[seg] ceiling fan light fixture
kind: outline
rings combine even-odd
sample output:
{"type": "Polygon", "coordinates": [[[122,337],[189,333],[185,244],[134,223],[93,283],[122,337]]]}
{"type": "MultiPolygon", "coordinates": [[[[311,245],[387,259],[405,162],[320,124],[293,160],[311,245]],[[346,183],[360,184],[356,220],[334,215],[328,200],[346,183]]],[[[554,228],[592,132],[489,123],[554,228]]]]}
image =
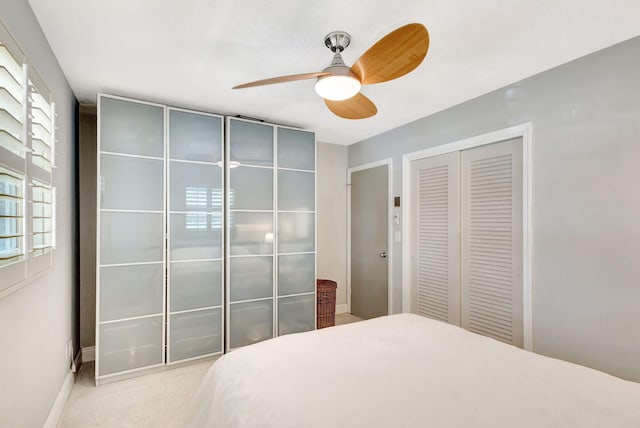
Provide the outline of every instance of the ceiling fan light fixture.
{"type": "Polygon", "coordinates": [[[315,84],[315,90],[320,97],[333,101],[342,101],[353,97],[360,91],[361,85],[360,81],[356,77],[349,75],[332,75],[328,76],[322,76],[318,78],[315,84]]]}

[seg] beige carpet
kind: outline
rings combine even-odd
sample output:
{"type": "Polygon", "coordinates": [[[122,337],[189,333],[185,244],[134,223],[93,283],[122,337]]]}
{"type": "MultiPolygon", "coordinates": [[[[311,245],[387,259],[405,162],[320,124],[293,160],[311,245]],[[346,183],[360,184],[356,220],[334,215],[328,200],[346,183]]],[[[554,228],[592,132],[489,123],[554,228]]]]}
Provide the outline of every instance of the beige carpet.
{"type": "MultiPolygon", "coordinates": [[[[64,410],[58,426],[62,428],[160,427],[165,428],[182,427],[185,421],[188,405],[206,372],[213,362],[211,360],[160,372],[96,387],[94,381],[94,363],[90,362],[82,365],[64,410]]],[[[338,314],[336,318],[336,326],[362,320],[350,314],[338,314]]]]}
{"type": "Polygon", "coordinates": [[[69,397],[58,426],[63,428],[110,427],[179,427],[183,426],[187,408],[190,401],[206,372],[214,361],[207,361],[148,375],[95,387],[94,380],[94,366],[93,362],[83,364],[69,397]]]}

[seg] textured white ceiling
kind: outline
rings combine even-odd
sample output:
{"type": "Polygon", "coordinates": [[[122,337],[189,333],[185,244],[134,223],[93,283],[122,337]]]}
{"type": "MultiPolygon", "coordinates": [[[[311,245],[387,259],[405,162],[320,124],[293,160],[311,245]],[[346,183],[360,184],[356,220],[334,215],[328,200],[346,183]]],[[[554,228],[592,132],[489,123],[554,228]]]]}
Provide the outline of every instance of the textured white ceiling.
{"type": "Polygon", "coordinates": [[[172,105],[232,115],[239,114],[306,128],[316,132],[319,141],[341,144],[350,144],[444,109],[524,78],[640,34],[640,0],[399,0],[387,1],[353,0],[349,1],[259,0],[29,0],[32,7],[77,97],[81,102],[94,103],[97,91],[158,101],[172,105]],[[351,64],[370,46],[390,31],[411,21],[427,25],[431,38],[430,50],[423,64],[410,74],[395,81],[363,87],[363,93],[377,104],[378,114],[372,118],[357,121],[341,119],[330,113],[313,90],[313,80],[232,91],[232,85],[279,75],[318,71],[329,65],[332,55],[322,42],[326,33],[343,29],[352,35],[352,42],[343,55],[346,63],[351,64]]]}

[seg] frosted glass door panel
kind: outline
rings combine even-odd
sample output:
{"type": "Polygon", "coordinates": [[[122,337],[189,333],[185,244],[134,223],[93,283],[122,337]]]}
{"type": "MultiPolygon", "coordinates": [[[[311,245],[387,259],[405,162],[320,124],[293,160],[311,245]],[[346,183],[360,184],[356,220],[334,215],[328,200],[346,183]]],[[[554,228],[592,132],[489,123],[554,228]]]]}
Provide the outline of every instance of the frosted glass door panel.
{"type": "Polygon", "coordinates": [[[243,257],[230,259],[230,301],[232,302],[270,297],[273,296],[273,256],[267,256],[265,257],[243,257]]]}
{"type": "Polygon", "coordinates": [[[100,264],[109,264],[146,262],[163,261],[163,213],[134,213],[112,212],[102,212],[100,228],[100,264]]]}
{"type": "Polygon", "coordinates": [[[222,305],[222,260],[214,261],[171,263],[170,270],[170,310],[173,312],[222,305]]]}
{"type": "Polygon", "coordinates": [[[278,295],[298,294],[308,292],[313,292],[315,289],[315,254],[300,254],[298,255],[282,255],[278,256],[278,295]]]}
{"type": "Polygon", "coordinates": [[[278,167],[283,168],[310,170],[315,170],[315,137],[313,133],[302,131],[283,128],[278,128],[278,167]]]}
{"type": "Polygon", "coordinates": [[[163,157],[164,149],[164,107],[150,105],[136,102],[105,97],[100,97],[100,145],[102,151],[122,153],[156,157],[163,157]]]}
{"type": "Polygon", "coordinates": [[[221,214],[191,213],[187,214],[171,214],[170,219],[171,223],[170,228],[170,260],[189,260],[214,259],[222,257],[222,219],[221,214]]]}
{"type": "Polygon", "coordinates": [[[315,294],[308,294],[310,295],[278,298],[278,335],[302,332],[315,329],[315,294]]]}
{"type": "Polygon", "coordinates": [[[229,133],[230,137],[229,156],[231,162],[238,162],[243,165],[273,166],[274,156],[273,128],[272,126],[230,119],[230,128],[229,133]]]}
{"type": "Polygon", "coordinates": [[[220,308],[170,315],[170,344],[169,348],[170,352],[169,361],[172,362],[206,355],[221,352],[222,348],[222,312],[220,308]]]}
{"type": "Polygon", "coordinates": [[[176,159],[211,162],[214,163],[222,161],[221,122],[221,118],[181,111],[174,110],[170,110],[169,117],[169,135],[170,147],[169,145],[170,158],[176,159]]]}
{"type": "Polygon", "coordinates": [[[285,211],[315,211],[315,173],[284,170],[278,170],[278,210],[285,211]]]}
{"type": "Polygon", "coordinates": [[[229,316],[230,320],[229,333],[230,333],[229,342],[231,348],[252,344],[273,337],[273,299],[267,299],[267,300],[251,302],[231,304],[229,316]]]}
{"type": "Polygon", "coordinates": [[[170,162],[170,209],[173,211],[217,211],[222,212],[222,168],[215,165],[175,162],[170,162]]]}
{"type": "Polygon", "coordinates": [[[230,208],[240,210],[273,210],[273,169],[269,168],[237,167],[230,170],[229,194],[230,208]]]}
{"type": "Polygon", "coordinates": [[[162,338],[163,334],[162,323],[162,316],[102,324],[99,328],[100,341],[99,352],[99,376],[155,365],[163,363],[163,348],[162,338]]]}
{"type": "Polygon", "coordinates": [[[164,268],[162,263],[157,264],[126,266],[102,267],[100,271],[100,321],[107,321],[156,314],[164,312],[163,297],[164,268]]]}
{"type": "Polygon", "coordinates": [[[101,159],[101,193],[100,198],[101,208],[108,209],[139,210],[163,210],[163,170],[164,166],[162,160],[133,158],[129,157],[106,155],[102,154],[101,159]]]}
{"type": "Polygon", "coordinates": [[[278,218],[279,242],[278,250],[280,253],[311,252],[315,250],[315,214],[311,213],[279,213],[278,218]]]}
{"type": "Polygon", "coordinates": [[[273,253],[273,213],[236,212],[232,212],[230,216],[230,237],[231,255],[248,255],[269,254],[273,253]]]}

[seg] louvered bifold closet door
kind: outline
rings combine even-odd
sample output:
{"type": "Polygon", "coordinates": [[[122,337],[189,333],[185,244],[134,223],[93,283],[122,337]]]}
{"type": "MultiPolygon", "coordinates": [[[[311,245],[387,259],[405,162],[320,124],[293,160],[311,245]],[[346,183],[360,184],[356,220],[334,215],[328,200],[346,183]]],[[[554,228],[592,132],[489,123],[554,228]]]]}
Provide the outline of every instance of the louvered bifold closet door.
{"type": "Polygon", "coordinates": [[[461,251],[461,320],[463,328],[518,346],[523,347],[522,300],[522,144],[520,138],[461,152],[461,222],[462,228],[461,251]]]}
{"type": "Polygon", "coordinates": [[[412,300],[415,304],[413,311],[418,314],[458,325],[460,324],[460,257],[459,184],[459,151],[416,161],[412,167],[412,181],[416,190],[413,194],[412,206],[417,208],[413,209],[414,244],[414,253],[413,291],[415,295],[412,300]]]}

